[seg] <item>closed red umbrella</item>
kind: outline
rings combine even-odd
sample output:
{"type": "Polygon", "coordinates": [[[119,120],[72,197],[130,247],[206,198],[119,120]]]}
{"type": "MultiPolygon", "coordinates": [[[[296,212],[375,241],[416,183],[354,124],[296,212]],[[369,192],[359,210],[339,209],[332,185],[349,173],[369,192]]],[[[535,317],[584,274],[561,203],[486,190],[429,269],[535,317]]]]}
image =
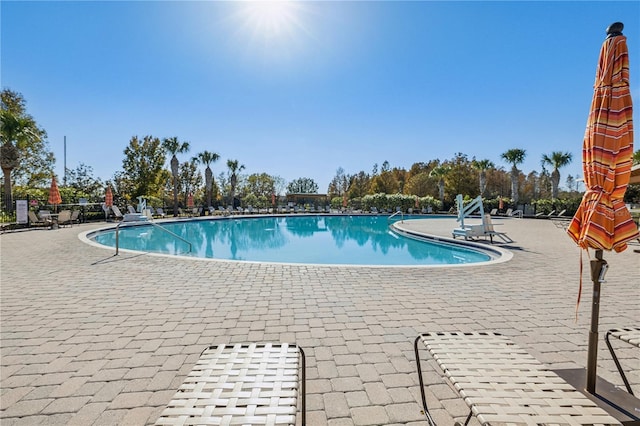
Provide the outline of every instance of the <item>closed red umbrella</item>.
{"type": "Polygon", "coordinates": [[[105,206],[109,207],[113,206],[113,194],[110,186],[108,186],[106,190],[105,197],[105,206]]]}
{"type": "Polygon", "coordinates": [[[59,191],[55,177],[56,176],[52,176],[52,180],[48,198],[48,204],[49,204],[54,206],[56,211],[57,211],[57,205],[61,204],[62,200],[61,201],[61,196],[59,191]]]}
{"type": "Polygon", "coordinates": [[[629,86],[629,61],[626,37],[622,34],[623,24],[618,22],[607,27],[607,38],[602,46],[597,70],[591,107],[583,143],[583,169],[586,191],[581,203],[566,232],[583,249],[596,248],[595,259],[591,261],[593,288],[592,319],[589,340],[587,374],[587,391],[595,393],[600,286],[604,280],[607,264],[602,255],[604,250],[620,252],[626,249],[627,242],[638,237],[638,230],[623,200],[629,181],[632,163],[633,145],[632,101],[629,86]]]}
{"type": "Polygon", "coordinates": [[[187,207],[192,208],[194,207],[194,201],[192,193],[189,193],[187,201],[187,207]]]}

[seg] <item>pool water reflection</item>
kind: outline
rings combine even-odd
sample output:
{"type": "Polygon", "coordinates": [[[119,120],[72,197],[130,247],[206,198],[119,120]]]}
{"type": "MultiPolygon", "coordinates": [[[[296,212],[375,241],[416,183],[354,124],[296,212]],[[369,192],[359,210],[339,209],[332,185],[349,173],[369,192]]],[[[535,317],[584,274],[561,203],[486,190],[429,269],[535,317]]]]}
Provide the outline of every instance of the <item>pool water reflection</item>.
{"type": "MultiPolygon", "coordinates": [[[[119,247],[125,249],[217,259],[289,263],[377,265],[421,265],[464,264],[490,261],[492,257],[480,251],[454,245],[415,240],[398,235],[390,230],[387,216],[311,215],[295,216],[273,216],[249,218],[234,218],[165,222],[160,225],[193,244],[190,254],[188,244],[153,226],[121,226],[119,233],[119,247]]],[[[91,237],[99,244],[115,247],[115,231],[99,232],[91,237]]]]}

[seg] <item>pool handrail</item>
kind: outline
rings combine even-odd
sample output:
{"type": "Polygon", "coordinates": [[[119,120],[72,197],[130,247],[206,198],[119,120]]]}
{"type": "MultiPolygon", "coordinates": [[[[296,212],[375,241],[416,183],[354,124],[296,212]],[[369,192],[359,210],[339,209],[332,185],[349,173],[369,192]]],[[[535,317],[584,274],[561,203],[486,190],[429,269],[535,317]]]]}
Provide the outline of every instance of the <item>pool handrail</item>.
{"type": "Polygon", "coordinates": [[[402,211],[398,210],[400,211],[397,211],[387,218],[388,222],[395,216],[399,214],[401,215],[401,220],[402,224],[404,220],[404,215],[402,211]]]}
{"type": "MultiPolygon", "coordinates": [[[[143,223],[152,225],[182,241],[187,244],[189,248],[188,253],[192,252],[192,243],[191,243],[185,239],[163,227],[151,221],[146,221],[143,223]]],[[[115,232],[115,247],[116,251],[115,256],[119,255],[119,227],[124,222],[120,222],[116,225],[115,232]]]]}

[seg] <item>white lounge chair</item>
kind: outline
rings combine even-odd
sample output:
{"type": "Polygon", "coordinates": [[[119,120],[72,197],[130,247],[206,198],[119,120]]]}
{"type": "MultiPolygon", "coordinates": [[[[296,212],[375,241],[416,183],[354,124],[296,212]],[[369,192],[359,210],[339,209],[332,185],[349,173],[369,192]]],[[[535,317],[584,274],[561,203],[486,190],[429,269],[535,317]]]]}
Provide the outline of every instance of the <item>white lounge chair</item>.
{"type": "Polygon", "coordinates": [[[209,424],[242,425],[240,424],[283,425],[306,424],[306,364],[304,352],[299,346],[285,343],[251,344],[223,344],[206,348],[157,421],[156,425],[201,424],[209,424]],[[298,397],[301,397],[301,419],[297,415],[298,397]]]}
{"type": "Polygon", "coordinates": [[[511,243],[514,241],[509,237],[508,237],[506,233],[502,232],[495,231],[492,222],[491,215],[487,214],[484,217],[484,223],[483,221],[484,229],[484,235],[489,237],[492,244],[493,242],[493,237],[496,236],[502,240],[507,243],[511,243]]]}
{"type": "Polygon", "coordinates": [[[71,220],[70,220],[72,224],[74,223],[79,224],[80,222],[79,215],[80,217],[80,210],[73,210],[71,214],[71,220]]]}
{"type": "Polygon", "coordinates": [[[473,415],[478,419],[478,424],[510,424],[621,425],[617,420],[510,339],[495,332],[468,332],[433,332],[420,334],[415,340],[414,349],[424,415],[429,426],[436,426],[427,405],[419,348],[426,348],[432,359],[432,365],[437,365],[452,387],[457,391],[471,411],[464,424],[468,424],[473,415]]]}
{"type": "Polygon", "coordinates": [[[111,211],[112,211],[116,219],[123,219],[124,216],[116,205],[112,205],[111,207],[111,211]]]}

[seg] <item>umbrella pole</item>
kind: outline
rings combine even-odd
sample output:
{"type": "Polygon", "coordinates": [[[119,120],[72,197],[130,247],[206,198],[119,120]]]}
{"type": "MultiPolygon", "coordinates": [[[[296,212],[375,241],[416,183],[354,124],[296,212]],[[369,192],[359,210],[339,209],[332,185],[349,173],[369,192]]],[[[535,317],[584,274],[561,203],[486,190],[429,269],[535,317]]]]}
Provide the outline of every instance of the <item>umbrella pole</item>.
{"type": "Polygon", "coordinates": [[[604,277],[608,267],[607,263],[603,258],[603,250],[597,249],[595,252],[595,258],[590,262],[593,287],[591,325],[588,343],[587,376],[586,390],[591,394],[595,394],[596,380],[598,336],[599,310],[601,283],[605,282],[604,277]]]}

